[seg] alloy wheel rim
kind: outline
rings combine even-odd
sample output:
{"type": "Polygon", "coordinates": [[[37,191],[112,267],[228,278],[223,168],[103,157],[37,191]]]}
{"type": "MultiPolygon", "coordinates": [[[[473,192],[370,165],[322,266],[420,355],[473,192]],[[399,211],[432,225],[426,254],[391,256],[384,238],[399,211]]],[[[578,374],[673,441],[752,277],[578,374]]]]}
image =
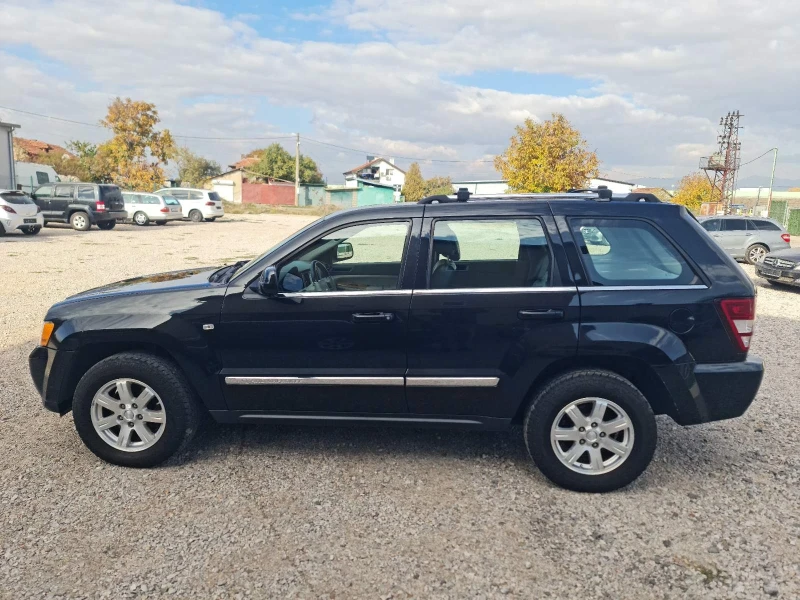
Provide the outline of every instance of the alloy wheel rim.
{"type": "Polygon", "coordinates": [[[136,216],[136,222],[141,225],[145,223],[145,217],[143,214],[139,213],[136,216]]]}
{"type": "Polygon", "coordinates": [[[101,439],[110,446],[123,452],[139,452],[154,446],[162,436],[166,426],[166,415],[163,403],[157,393],[148,385],[138,380],[127,378],[119,378],[105,384],[98,390],[93,399],[90,410],[91,420],[95,430],[101,439]]]}
{"type": "Polygon", "coordinates": [[[86,222],[85,218],[82,216],[78,216],[74,219],[76,226],[81,227],[85,226],[86,222]]]}
{"type": "Polygon", "coordinates": [[[754,248],[750,250],[750,258],[752,262],[757,262],[761,260],[766,254],[766,250],[763,248],[757,247],[759,248],[754,248]]]}
{"type": "Polygon", "coordinates": [[[607,399],[596,397],[586,397],[571,402],[561,409],[552,423],[550,435],[552,448],[559,461],[566,467],[575,472],[588,475],[598,475],[605,474],[621,466],[630,456],[634,443],[634,429],[630,416],[616,403],[607,399]]]}

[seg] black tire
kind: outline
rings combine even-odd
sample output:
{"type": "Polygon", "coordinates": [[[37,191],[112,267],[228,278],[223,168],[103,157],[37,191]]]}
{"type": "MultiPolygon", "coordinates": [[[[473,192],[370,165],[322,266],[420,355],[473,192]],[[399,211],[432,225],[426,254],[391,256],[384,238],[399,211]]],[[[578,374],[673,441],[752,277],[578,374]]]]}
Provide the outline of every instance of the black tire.
{"type": "Polygon", "coordinates": [[[138,211],[133,215],[133,220],[134,224],[142,226],[148,225],[150,221],[148,216],[144,212],[138,211]]]}
{"type": "Polygon", "coordinates": [[[73,399],[73,416],[76,429],[84,444],[99,458],[116,465],[138,468],[153,467],[163,462],[188,445],[198,428],[201,420],[201,411],[187,382],[181,371],[171,362],[147,353],[127,352],[109,357],[96,364],[85,373],[78,384],[73,399]],[[113,447],[101,438],[95,429],[91,419],[91,409],[94,396],[104,385],[116,379],[125,377],[135,379],[147,384],[158,394],[166,415],[163,434],[150,448],[134,452],[126,452],[113,447]]]}
{"type": "Polygon", "coordinates": [[[32,226],[30,227],[26,227],[21,230],[23,234],[28,235],[35,235],[41,232],[41,226],[32,226]]]}
{"type": "Polygon", "coordinates": [[[91,227],[91,222],[87,213],[81,211],[77,211],[70,216],[70,224],[74,230],[81,231],[88,231],[91,227]]]}
{"type": "Polygon", "coordinates": [[[195,209],[190,211],[189,215],[189,219],[194,222],[198,223],[203,221],[203,217],[202,213],[198,210],[195,209]]]}
{"type": "Polygon", "coordinates": [[[6,233],[6,231],[2,224],[0,224],[0,237],[4,236],[6,233]]]}
{"type": "Polygon", "coordinates": [[[154,223],[159,226],[165,226],[167,223],[167,221],[158,221],[154,223]]]}
{"type": "Polygon", "coordinates": [[[116,225],[116,220],[108,220],[110,221],[106,221],[98,222],[97,224],[98,228],[102,230],[112,230],[116,225]]]}
{"type": "Polygon", "coordinates": [[[544,475],[557,485],[574,491],[596,493],[612,491],[630,484],[646,469],[653,457],[657,440],[657,427],[652,409],[643,395],[630,381],[614,373],[602,370],[588,369],[568,372],[555,378],[537,392],[527,411],[524,422],[524,437],[530,456],[544,475]],[[605,473],[592,475],[573,471],[558,458],[551,442],[551,426],[561,410],[575,400],[593,397],[608,399],[619,405],[627,413],[633,428],[633,444],[627,457],[619,466],[605,473]]]}
{"type": "Polygon", "coordinates": [[[757,243],[748,247],[745,254],[745,259],[748,264],[753,265],[757,264],[759,256],[764,256],[769,250],[764,244],[757,243]]]}
{"type": "Polygon", "coordinates": [[[211,217],[213,218],[206,218],[205,221],[208,222],[214,222],[216,219],[216,217],[211,217]]]}

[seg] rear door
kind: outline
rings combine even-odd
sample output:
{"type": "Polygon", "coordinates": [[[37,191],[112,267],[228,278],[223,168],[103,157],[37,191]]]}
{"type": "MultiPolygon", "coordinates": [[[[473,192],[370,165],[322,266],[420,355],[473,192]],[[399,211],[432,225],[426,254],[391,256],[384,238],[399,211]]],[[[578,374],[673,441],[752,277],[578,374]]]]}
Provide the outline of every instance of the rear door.
{"type": "Polygon", "coordinates": [[[563,247],[547,202],[525,203],[524,211],[514,203],[468,203],[426,205],[415,289],[412,298],[409,326],[409,350],[406,389],[410,413],[457,418],[476,416],[506,421],[514,416],[535,378],[556,360],[576,356],[579,309],[577,288],[570,280],[563,247]]]}
{"type": "Polygon", "coordinates": [[[753,231],[748,234],[747,225],[747,219],[743,218],[727,218],[720,221],[722,225],[719,238],[717,238],[722,247],[732,256],[738,258],[744,257],[746,249],[749,245],[749,237],[753,236],[753,231]]]}

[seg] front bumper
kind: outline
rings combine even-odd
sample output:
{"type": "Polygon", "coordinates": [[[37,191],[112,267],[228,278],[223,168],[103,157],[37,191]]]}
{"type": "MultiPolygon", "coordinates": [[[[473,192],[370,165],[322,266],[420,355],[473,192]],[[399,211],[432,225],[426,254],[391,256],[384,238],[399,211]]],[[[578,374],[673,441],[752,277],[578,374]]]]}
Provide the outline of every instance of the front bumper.
{"type": "Polygon", "coordinates": [[[73,352],[38,346],[29,354],[29,368],[33,382],[42,399],[44,407],[48,410],[64,415],[71,409],[71,395],[66,392],[65,380],[68,374],[72,372],[75,365],[76,356],[73,352]]]}
{"type": "Polygon", "coordinates": [[[800,286],[800,271],[792,269],[792,270],[779,269],[770,267],[762,264],[757,264],[755,268],[757,275],[763,278],[785,284],[800,286]]]}

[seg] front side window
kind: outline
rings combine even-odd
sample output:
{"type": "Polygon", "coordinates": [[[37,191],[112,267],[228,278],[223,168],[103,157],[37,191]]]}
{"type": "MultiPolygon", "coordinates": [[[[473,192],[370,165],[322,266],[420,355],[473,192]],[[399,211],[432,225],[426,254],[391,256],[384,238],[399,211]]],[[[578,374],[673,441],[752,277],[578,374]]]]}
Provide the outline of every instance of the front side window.
{"type": "Polygon", "coordinates": [[[664,285],[689,285],[702,283],[690,266],[666,237],[650,223],[633,219],[621,219],[578,218],[569,220],[573,233],[579,244],[588,278],[594,286],[641,286],[664,285]]]}
{"type": "Polygon", "coordinates": [[[41,184],[48,183],[50,182],[48,173],[44,172],[36,171],[37,184],[41,184]]]}
{"type": "Polygon", "coordinates": [[[79,186],[78,191],[78,198],[85,200],[95,200],[95,195],[94,188],[91,186],[79,186]]]}
{"type": "Polygon", "coordinates": [[[429,275],[430,289],[503,288],[545,287],[550,284],[551,256],[546,236],[541,222],[537,219],[499,219],[495,220],[439,220],[434,225],[433,240],[429,275]]]}
{"type": "Polygon", "coordinates": [[[376,291],[398,289],[403,258],[409,235],[410,223],[403,221],[360,224],[347,227],[325,234],[279,265],[279,288],[284,292],[376,291]]]}
{"type": "Polygon", "coordinates": [[[705,230],[712,232],[720,231],[721,221],[718,219],[711,219],[702,222],[701,225],[705,230]]]}
{"type": "Polygon", "coordinates": [[[56,186],[55,195],[56,198],[72,198],[72,186],[64,186],[58,185],[60,186],[56,186]]]}
{"type": "Polygon", "coordinates": [[[722,221],[723,225],[723,231],[747,231],[747,221],[744,219],[725,219],[722,221]]]}
{"type": "Polygon", "coordinates": [[[47,198],[52,196],[53,192],[53,186],[43,186],[36,189],[34,193],[37,198],[47,198]]]}

